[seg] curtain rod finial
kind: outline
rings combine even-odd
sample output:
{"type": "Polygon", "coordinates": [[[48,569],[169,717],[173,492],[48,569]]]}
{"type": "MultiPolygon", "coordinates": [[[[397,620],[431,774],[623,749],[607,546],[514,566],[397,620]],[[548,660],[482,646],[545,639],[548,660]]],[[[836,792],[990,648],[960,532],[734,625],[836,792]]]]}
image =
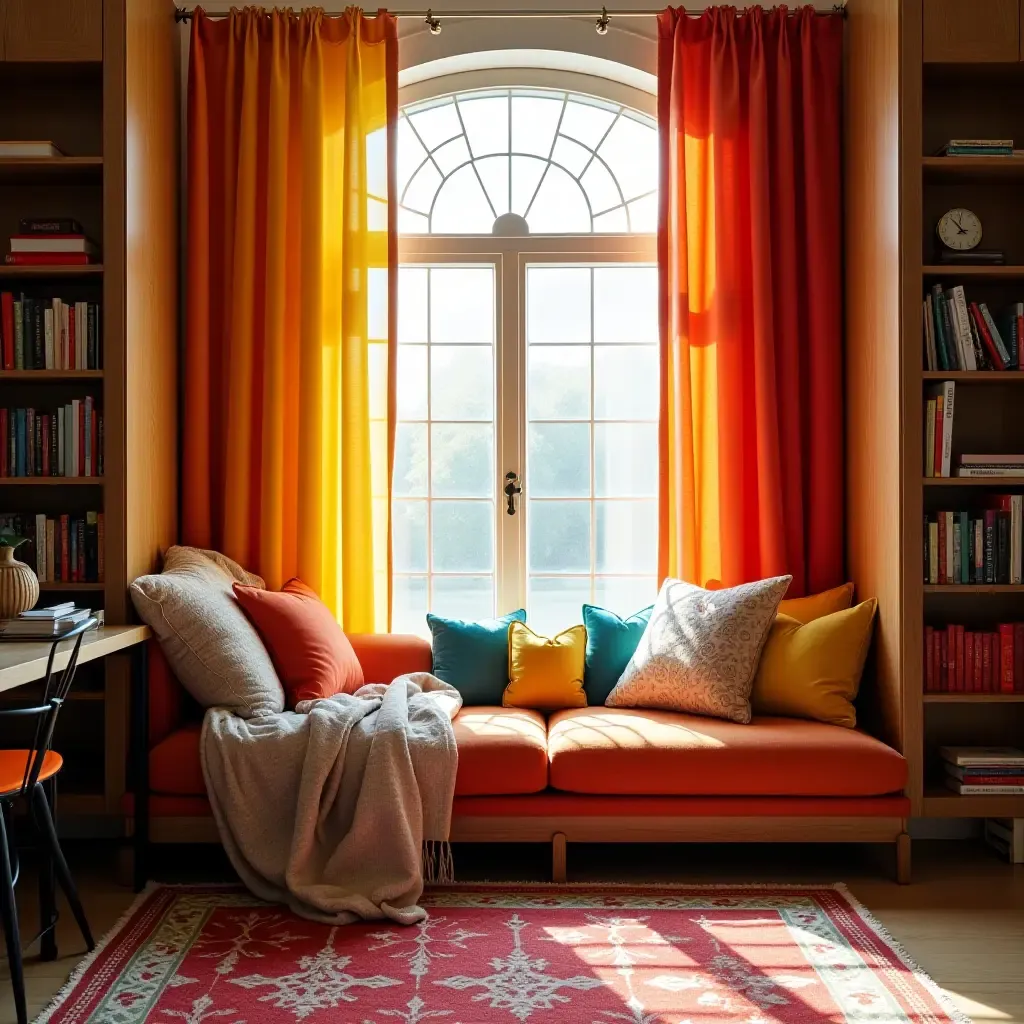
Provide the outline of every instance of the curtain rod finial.
{"type": "Polygon", "coordinates": [[[435,36],[440,35],[442,31],[442,26],[440,20],[432,14],[432,10],[428,9],[424,21],[430,33],[435,36]]]}
{"type": "Polygon", "coordinates": [[[595,26],[597,34],[603,36],[607,34],[609,28],[610,18],[608,14],[606,6],[602,6],[601,13],[596,22],[595,26]]]}

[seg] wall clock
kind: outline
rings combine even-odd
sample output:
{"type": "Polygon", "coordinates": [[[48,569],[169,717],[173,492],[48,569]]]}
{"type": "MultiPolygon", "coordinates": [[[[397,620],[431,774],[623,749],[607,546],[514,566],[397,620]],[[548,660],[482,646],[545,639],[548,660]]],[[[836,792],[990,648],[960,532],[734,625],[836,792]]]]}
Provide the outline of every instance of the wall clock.
{"type": "Polygon", "coordinates": [[[942,215],[937,224],[936,231],[940,242],[947,248],[953,251],[962,252],[972,250],[978,246],[982,237],[982,226],[979,217],[970,210],[963,208],[954,208],[942,215]]]}

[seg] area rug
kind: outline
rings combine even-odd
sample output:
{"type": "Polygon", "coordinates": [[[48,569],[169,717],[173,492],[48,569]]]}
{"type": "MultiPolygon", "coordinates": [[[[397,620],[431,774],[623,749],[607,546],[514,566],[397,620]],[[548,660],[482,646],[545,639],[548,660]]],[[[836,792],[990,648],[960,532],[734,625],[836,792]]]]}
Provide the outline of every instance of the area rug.
{"type": "Polygon", "coordinates": [[[935,983],[917,971],[883,930],[842,887],[646,887],[514,885],[435,889],[424,897],[429,919],[409,928],[380,922],[335,928],[307,922],[235,888],[156,886],[147,891],[75,975],[39,1021],[53,1024],[274,1024],[299,1021],[309,1024],[481,1024],[521,1022],[563,1024],[727,1024],[842,1022],[857,1024],[965,1022],[935,983]]]}

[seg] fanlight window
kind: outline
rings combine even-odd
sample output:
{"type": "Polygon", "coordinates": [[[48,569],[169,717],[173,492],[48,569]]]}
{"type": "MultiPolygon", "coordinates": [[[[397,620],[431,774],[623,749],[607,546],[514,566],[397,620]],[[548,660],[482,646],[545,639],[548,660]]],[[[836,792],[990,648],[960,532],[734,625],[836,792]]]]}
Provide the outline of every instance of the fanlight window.
{"type": "Polygon", "coordinates": [[[655,122],[637,111],[592,97],[557,90],[513,88],[463,92],[404,107],[398,129],[399,231],[406,234],[481,234],[644,233],[656,231],[658,150],[655,122]]]}

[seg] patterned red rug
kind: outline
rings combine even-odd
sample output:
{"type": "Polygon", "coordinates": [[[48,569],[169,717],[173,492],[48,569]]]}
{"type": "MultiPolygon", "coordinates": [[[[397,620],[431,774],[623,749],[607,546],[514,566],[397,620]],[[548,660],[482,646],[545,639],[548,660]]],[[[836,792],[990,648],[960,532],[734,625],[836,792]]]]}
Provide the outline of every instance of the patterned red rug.
{"type": "Polygon", "coordinates": [[[282,1022],[349,1024],[479,1024],[523,1022],[561,1024],[697,1024],[708,1020],[746,1024],[836,1022],[847,1024],[939,1024],[966,1021],[928,978],[918,973],[880,927],[841,887],[615,887],[515,885],[463,887],[433,891],[425,897],[429,920],[408,929],[380,922],[335,928],[313,924],[260,902],[238,888],[157,886],[146,892],[93,956],[84,962],[38,1024],[276,1024],[282,1022]]]}

